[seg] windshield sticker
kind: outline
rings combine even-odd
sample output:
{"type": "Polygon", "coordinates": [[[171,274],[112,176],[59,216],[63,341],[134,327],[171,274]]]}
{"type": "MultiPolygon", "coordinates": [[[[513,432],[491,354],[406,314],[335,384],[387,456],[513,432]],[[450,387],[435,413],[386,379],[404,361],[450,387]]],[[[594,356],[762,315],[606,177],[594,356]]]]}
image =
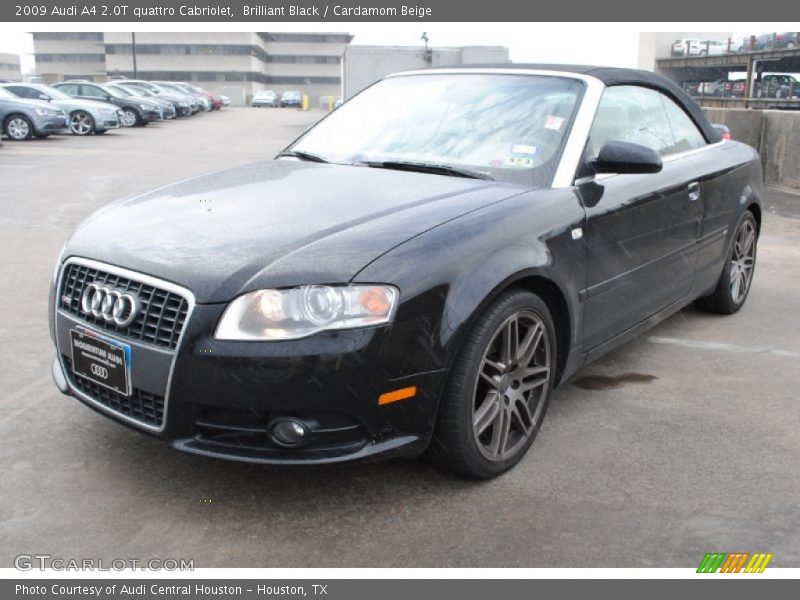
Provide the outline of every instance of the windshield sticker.
{"type": "Polygon", "coordinates": [[[519,144],[516,144],[512,146],[510,153],[513,155],[518,155],[533,156],[536,154],[537,148],[536,146],[519,144]]]}
{"type": "Polygon", "coordinates": [[[548,115],[545,124],[545,128],[558,131],[561,127],[565,119],[564,118],[550,115],[548,115]]]}
{"type": "Polygon", "coordinates": [[[533,166],[537,150],[537,146],[518,144],[514,144],[511,149],[510,152],[506,157],[503,164],[507,167],[518,168],[529,168],[533,166]]]}

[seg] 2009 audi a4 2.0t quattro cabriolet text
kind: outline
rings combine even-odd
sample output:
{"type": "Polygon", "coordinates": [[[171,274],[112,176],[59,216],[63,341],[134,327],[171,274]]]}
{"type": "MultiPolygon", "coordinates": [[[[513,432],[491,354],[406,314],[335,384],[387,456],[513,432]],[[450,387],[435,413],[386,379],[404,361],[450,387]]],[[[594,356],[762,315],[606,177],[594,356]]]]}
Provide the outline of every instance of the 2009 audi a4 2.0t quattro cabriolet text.
{"type": "Polygon", "coordinates": [[[121,423],[167,440],[176,448],[201,455],[270,464],[315,464],[428,454],[443,467],[474,477],[488,478],[508,470],[524,456],[538,433],[553,389],[584,365],[693,301],[719,313],[733,314],[745,303],[752,281],[761,216],[761,167],[754,149],[722,138],[690,97],[674,84],[652,73],[610,68],[528,65],[424,70],[393,75],[366,89],[306,132],[273,160],[200,176],[105,206],[76,229],[60,256],[53,283],[51,325],[56,348],[53,375],[59,389],[121,423]]]}

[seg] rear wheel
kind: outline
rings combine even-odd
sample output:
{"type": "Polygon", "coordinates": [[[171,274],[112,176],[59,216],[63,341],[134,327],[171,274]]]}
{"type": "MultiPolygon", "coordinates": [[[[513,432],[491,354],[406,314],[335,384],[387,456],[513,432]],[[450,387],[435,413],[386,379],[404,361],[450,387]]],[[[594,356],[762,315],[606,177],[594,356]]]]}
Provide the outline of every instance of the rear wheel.
{"type": "Polygon", "coordinates": [[[732,244],[725,262],[724,268],[714,292],[710,295],[699,299],[696,303],[702,308],[722,314],[732,314],[738,311],[743,305],[750,290],[755,267],[757,244],[757,225],[752,212],[746,211],[741,219],[734,235],[732,244]]]}
{"type": "Polygon", "coordinates": [[[14,141],[20,141],[29,140],[34,134],[34,129],[32,124],[28,118],[23,115],[12,115],[6,119],[3,125],[3,131],[8,138],[14,141]]]}
{"type": "Polygon", "coordinates": [[[491,304],[474,325],[453,367],[444,396],[429,454],[439,466],[474,478],[487,479],[505,472],[521,460],[537,435],[547,407],[553,386],[555,347],[554,325],[546,304],[535,294],[521,290],[514,290],[503,294],[491,304]]]}
{"type": "Polygon", "coordinates": [[[73,134],[81,136],[90,135],[95,129],[95,122],[92,116],[88,113],[84,111],[76,111],[71,114],[70,125],[70,129],[73,134]]]}

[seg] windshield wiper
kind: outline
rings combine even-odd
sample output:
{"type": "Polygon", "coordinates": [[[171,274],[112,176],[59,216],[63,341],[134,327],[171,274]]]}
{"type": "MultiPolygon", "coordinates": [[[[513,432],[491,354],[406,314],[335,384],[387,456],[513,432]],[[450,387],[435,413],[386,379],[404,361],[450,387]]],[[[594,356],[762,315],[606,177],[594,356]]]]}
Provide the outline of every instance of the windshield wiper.
{"type": "Polygon", "coordinates": [[[288,157],[293,157],[312,162],[324,163],[328,163],[329,160],[321,156],[311,153],[300,151],[291,150],[289,151],[284,151],[279,153],[275,158],[288,157]]]}
{"type": "Polygon", "coordinates": [[[435,174],[476,179],[493,180],[491,176],[481,172],[463,168],[445,164],[430,163],[386,160],[388,161],[363,160],[353,163],[357,165],[365,165],[374,168],[421,172],[435,174]]]}

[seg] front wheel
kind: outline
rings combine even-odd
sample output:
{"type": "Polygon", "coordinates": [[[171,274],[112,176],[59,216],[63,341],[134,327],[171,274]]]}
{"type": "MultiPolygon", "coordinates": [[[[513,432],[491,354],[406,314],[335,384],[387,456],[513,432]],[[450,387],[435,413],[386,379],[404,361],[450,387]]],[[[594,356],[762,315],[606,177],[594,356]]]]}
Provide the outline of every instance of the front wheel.
{"type": "Polygon", "coordinates": [[[122,110],[121,124],[125,127],[132,127],[136,125],[139,120],[139,116],[137,112],[131,108],[127,108],[122,110]]]}
{"type": "Polygon", "coordinates": [[[535,294],[521,289],[504,293],[490,305],[473,326],[452,369],[439,413],[429,455],[440,467],[479,479],[488,479],[509,470],[522,459],[537,435],[547,407],[553,387],[556,347],[553,321],[546,304],[535,294]]]}
{"type": "Polygon", "coordinates": [[[76,111],[71,114],[70,123],[70,129],[73,134],[81,136],[90,135],[95,129],[95,123],[93,117],[88,113],[84,111],[76,111]]]}
{"type": "Polygon", "coordinates": [[[20,141],[29,140],[34,134],[34,129],[32,124],[28,118],[22,115],[13,115],[4,121],[3,131],[8,138],[14,141],[20,141]]]}
{"type": "Polygon", "coordinates": [[[736,230],[723,270],[714,292],[710,295],[699,299],[696,303],[702,308],[722,314],[732,314],[738,311],[743,305],[749,293],[754,272],[756,257],[758,231],[756,222],[752,212],[745,211],[736,230]]]}

